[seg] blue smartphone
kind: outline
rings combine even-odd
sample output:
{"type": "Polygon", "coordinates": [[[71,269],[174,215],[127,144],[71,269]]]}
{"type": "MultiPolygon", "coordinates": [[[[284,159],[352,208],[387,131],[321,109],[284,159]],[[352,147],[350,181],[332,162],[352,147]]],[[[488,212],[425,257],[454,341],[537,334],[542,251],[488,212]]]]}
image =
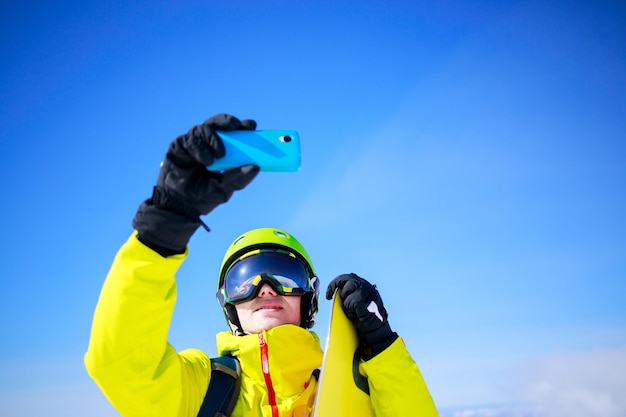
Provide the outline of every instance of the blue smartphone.
{"type": "Polygon", "coordinates": [[[232,131],[217,131],[225,146],[225,157],[217,159],[206,168],[212,171],[221,171],[245,165],[253,164],[259,166],[261,171],[288,172],[295,172],[299,170],[301,162],[301,150],[299,134],[293,130],[236,130],[232,131]]]}

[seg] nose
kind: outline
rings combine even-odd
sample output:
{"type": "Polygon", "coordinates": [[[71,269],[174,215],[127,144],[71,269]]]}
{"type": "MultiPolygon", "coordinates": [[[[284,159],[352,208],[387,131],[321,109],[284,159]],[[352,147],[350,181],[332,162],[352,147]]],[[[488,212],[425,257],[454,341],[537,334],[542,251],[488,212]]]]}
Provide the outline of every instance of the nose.
{"type": "Polygon", "coordinates": [[[267,296],[276,296],[277,294],[273,288],[268,284],[264,283],[259,291],[258,296],[258,297],[267,296]]]}

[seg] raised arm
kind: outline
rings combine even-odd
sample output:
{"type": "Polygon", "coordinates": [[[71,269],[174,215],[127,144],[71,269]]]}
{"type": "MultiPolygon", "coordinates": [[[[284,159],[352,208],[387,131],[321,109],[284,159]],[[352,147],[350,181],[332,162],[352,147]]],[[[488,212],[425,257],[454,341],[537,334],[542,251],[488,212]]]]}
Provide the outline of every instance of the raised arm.
{"type": "Polygon", "coordinates": [[[141,204],[133,221],[136,230],[118,252],[103,286],[94,316],[89,346],[85,358],[85,364],[88,372],[115,408],[124,416],[195,416],[205,394],[210,374],[207,356],[196,349],[177,353],[167,340],[170,323],[176,299],[175,273],[186,256],[186,247],[192,235],[202,223],[200,216],[208,213],[218,205],[227,201],[235,191],[243,188],[251,182],[259,171],[256,166],[245,166],[221,173],[208,171],[205,165],[210,165],[214,159],[224,155],[224,147],[214,130],[254,129],[256,125],[253,121],[241,121],[231,115],[218,115],[193,128],[187,133],[176,138],[169,147],[161,168],[152,197],[141,204]]]}

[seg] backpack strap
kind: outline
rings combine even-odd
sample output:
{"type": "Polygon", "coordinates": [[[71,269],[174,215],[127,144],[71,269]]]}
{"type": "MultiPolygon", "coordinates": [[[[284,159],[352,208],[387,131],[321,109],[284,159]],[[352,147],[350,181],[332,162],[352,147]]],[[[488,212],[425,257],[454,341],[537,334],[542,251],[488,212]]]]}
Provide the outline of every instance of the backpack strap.
{"type": "Polygon", "coordinates": [[[239,362],[236,358],[229,356],[220,356],[215,358],[211,358],[211,376],[205,397],[198,413],[198,417],[229,417],[233,410],[239,394],[241,382],[240,380],[241,370],[239,362]]]}

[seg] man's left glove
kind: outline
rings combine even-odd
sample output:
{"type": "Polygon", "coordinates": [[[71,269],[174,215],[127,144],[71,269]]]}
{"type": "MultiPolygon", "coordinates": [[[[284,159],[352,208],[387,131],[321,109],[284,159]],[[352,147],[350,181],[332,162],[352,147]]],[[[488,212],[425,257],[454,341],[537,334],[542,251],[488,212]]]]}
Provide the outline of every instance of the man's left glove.
{"type": "Polygon", "coordinates": [[[326,298],[330,300],[337,289],[340,289],[343,309],[347,317],[355,326],[359,339],[360,349],[363,359],[369,360],[390,346],[399,336],[391,330],[387,319],[388,315],[378,291],[375,286],[371,284],[366,280],[353,273],[338,276],[329,283],[326,293],[326,298]]]}
{"type": "Polygon", "coordinates": [[[220,114],[210,118],[203,123],[190,129],[188,133],[178,136],[170,145],[161,166],[159,175],[151,198],[141,204],[133,221],[133,226],[138,232],[138,240],[164,256],[183,253],[192,235],[202,223],[200,216],[208,213],[220,204],[229,200],[234,191],[242,189],[250,183],[259,172],[259,167],[252,165],[243,166],[220,173],[207,170],[206,166],[212,164],[215,158],[223,157],[225,153],[224,145],[215,131],[254,130],[257,126],[253,120],[240,120],[233,116],[225,114],[220,114]]]}

